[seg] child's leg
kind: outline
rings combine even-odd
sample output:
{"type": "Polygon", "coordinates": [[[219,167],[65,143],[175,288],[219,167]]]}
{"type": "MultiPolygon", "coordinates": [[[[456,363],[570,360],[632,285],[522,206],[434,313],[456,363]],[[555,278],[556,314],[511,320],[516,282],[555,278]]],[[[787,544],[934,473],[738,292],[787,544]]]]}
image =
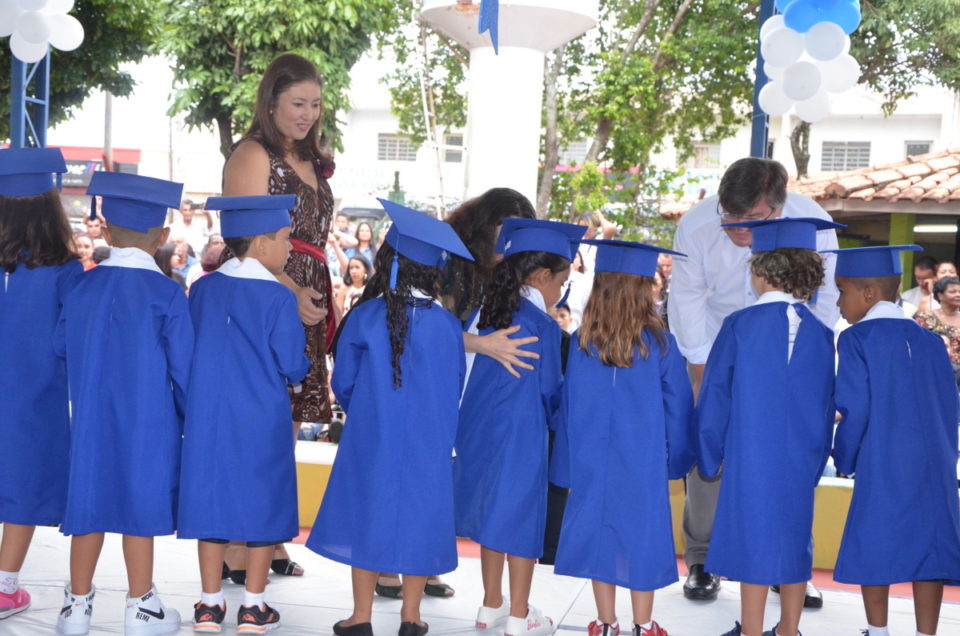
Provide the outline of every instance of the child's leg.
{"type": "Polygon", "coordinates": [[[123,535],[123,552],[127,573],[129,590],[128,597],[134,598],[146,595],[153,588],[153,575],[154,541],[153,537],[143,537],[128,535],[123,535]]]}
{"type": "Polygon", "coordinates": [[[801,583],[781,584],[780,589],[780,602],[781,608],[779,634],[783,636],[795,636],[799,630],[799,624],[803,607],[806,591],[806,582],[801,583]]]}
{"type": "Polygon", "coordinates": [[[198,555],[202,589],[204,594],[216,594],[222,590],[222,566],[226,552],[227,545],[200,540],[198,544],[198,555]]]}
{"type": "Polygon", "coordinates": [[[484,595],[483,605],[487,607],[498,608],[503,604],[502,587],[502,580],[504,565],[504,553],[481,546],[481,566],[484,595]]]}
{"type": "Polygon", "coordinates": [[[14,524],[7,522],[3,523],[2,541],[0,541],[0,571],[16,573],[21,569],[35,530],[35,526],[14,524]]]}
{"type": "Polygon", "coordinates": [[[427,576],[411,575],[403,575],[402,579],[403,593],[403,598],[401,612],[401,621],[408,622],[421,623],[420,612],[420,604],[421,598],[424,592],[427,576]]]}
{"type": "Polygon", "coordinates": [[[868,624],[875,627],[883,627],[887,626],[888,616],[888,607],[889,585],[875,586],[862,585],[861,592],[864,604],[868,624]]]}
{"type": "Polygon", "coordinates": [[[92,589],[92,580],[104,540],[104,533],[91,533],[83,535],[74,535],[71,540],[70,563],[71,592],[75,595],[81,596],[89,594],[92,589]]]}
{"type": "Polygon", "coordinates": [[[654,597],[654,591],[645,591],[631,590],[631,600],[633,615],[633,621],[635,625],[645,625],[652,620],[652,612],[654,597]]]}
{"type": "Polygon", "coordinates": [[[615,609],[615,601],[616,587],[612,584],[595,580],[592,580],[593,591],[597,608],[597,616],[601,623],[610,624],[615,624],[617,621],[615,609]]]}
{"type": "Polygon", "coordinates": [[[519,618],[525,618],[528,613],[528,604],[532,581],[533,571],[535,563],[534,559],[511,555],[507,555],[510,589],[510,615],[519,618]]]}
{"type": "Polygon", "coordinates": [[[916,581],[912,583],[913,590],[917,631],[922,634],[935,635],[937,630],[943,595],[943,583],[938,581],[916,581]]]}
{"type": "Polygon", "coordinates": [[[263,594],[267,583],[268,572],[273,558],[275,546],[270,545],[258,547],[247,547],[246,566],[247,574],[245,588],[246,592],[253,594],[263,594]]]}
{"type": "Polygon", "coordinates": [[[741,583],[741,621],[742,631],[745,636],[760,636],[763,631],[763,622],[765,605],[769,586],[745,583],[741,583]]]}
{"type": "Polygon", "coordinates": [[[341,622],[342,626],[347,627],[359,623],[370,622],[372,615],[372,605],[378,572],[371,571],[353,567],[351,571],[354,603],[354,610],[352,616],[341,622]]]}

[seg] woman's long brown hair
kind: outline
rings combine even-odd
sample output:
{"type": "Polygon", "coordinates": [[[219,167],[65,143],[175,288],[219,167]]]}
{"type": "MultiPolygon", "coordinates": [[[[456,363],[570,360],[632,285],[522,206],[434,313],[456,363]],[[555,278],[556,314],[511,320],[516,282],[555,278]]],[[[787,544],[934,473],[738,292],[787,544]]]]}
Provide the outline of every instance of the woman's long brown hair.
{"type": "Polygon", "coordinates": [[[592,355],[591,346],[595,349],[601,361],[607,365],[628,368],[633,365],[635,345],[643,358],[648,358],[649,351],[642,335],[644,329],[649,330],[661,347],[665,345],[664,324],[658,313],[653,291],[654,280],[650,277],[610,272],[596,272],[590,299],[585,307],[579,334],[579,347],[592,355]]]}

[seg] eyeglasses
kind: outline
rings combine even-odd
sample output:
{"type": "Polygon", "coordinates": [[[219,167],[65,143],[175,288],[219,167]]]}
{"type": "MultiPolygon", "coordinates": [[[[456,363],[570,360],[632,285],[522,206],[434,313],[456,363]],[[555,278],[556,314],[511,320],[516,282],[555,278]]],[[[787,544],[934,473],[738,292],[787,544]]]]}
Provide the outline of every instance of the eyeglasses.
{"type": "Polygon", "coordinates": [[[769,212],[766,213],[746,215],[748,214],[735,214],[724,211],[720,206],[719,201],[718,200],[717,209],[717,213],[721,218],[722,221],[733,222],[743,222],[765,220],[770,218],[777,212],[777,208],[771,208],[769,212]]]}

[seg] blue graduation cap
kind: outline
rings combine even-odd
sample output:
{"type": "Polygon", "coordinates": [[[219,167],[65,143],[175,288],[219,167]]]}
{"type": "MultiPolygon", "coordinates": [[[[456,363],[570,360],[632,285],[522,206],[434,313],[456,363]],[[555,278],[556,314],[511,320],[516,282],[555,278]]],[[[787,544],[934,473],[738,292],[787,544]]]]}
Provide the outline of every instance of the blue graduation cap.
{"type": "MultiPolygon", "coordinates": [[[[388,200],[380,198],[378,200],[392,220],[393,224],[385,237],[385,241],[399,254],[421,264],[441,268],[451,253],[471,261],[475,260],[470,252],[450,225],[424,213],[406,207],[388,200]]],[[[391,268],[390,281],[390,288],[395,289],[398,263],[396,255],[391,268]]]]}
{"type": "Polygon", "coordinates": [[[550,252],[572,261],[576,253],[577,247],[587,229],[586,226],[546,220],[509,217],[504,220],[495,251],[508,256],[519,252],[532,251],[550,252]]]}
{"type": "Polygon", "coordinates": [[[900,256],[901,251],[923,251],[921,246],[913,244],[903,245],[879,246],[828,250],[824,251],[838,254],[835,275],[846,277],[878,277],[898,275],[902,274],[902,266],[900,256]]]}
{"type": "Polygon", "coordinates": [[[53,173],[66,173],[66,164],[59,148],[24,148],[18,149],[10,148],[0,150],[0,195],[18,197],[40,195],[54,187],[53,173]]]}
{"type": "Polygon", "coordinates": [[[595,271],[604,272],[624,273],[642,276],[653,277],[657,270],[659,253],[686,256],[686,254],[669,249],[643,243],[617,240],[584,239],[580,242],[598,246],[596,258],[595,271]]]}
{"type": "MultiPolygon", "coordinates": [[[[87,195],[102,197],[102,214],[112,224],[140,232],[146,232],[151,228],[163,225],[169,208],[179,208],[184,184],[134,174],[102,171],[98,171],[93,174],[87,189],[87,195]]],[[[96,218],[96,198],[91,201],[91,218],[96,218]]]]}
{"type": "Polygon", "coordinates": [[[478,19],[478,35],[489,31],[495,54],[498,54],[499,8],[499,0],[480,0],[480,5],[478,19]]]}
{"type": "Polygon", "coordinates": [[[221,235],[226,238],[248,237],[273,232],[291,224],[290,210],[296,206],[296,195],[286,193],[285,195],[229,196],[209,197],[203,207],[207,210],[220,210],[221,235]]]}
{"type": "Polygon", "coordinates": [[[821,219],[809,217],[793,218],[781,218],[777,218],[724,224],[724,227],[743,227],[752,229],[752,242],[751,249],[753,253],[770,251],[780,248],[796,248],[816,250],[816,232],[820,230],[844,228],[848,226],[821,219]]]}

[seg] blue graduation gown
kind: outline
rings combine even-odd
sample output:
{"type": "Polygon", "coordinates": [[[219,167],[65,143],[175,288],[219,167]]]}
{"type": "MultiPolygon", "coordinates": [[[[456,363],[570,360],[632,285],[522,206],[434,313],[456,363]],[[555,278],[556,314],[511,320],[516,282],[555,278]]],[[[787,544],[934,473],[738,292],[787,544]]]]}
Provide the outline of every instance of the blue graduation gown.
{"type": "MultiPolygon", "coordinates": [[[[537,336],[539,341],[523,348],[539,353],[540,360],[528,360],[535,370],[520,370],[521,378],[512,377],[494,358],[477,354],[461,402],[454,471],[457,535],[470,538],[488,548],[521,557],[538,558],[542,555],[546,513],[548,429],[559,407],[562,379],[560,355],[560,329],[555,320],[524,297],[512,317],[512,324],[521,328],[513,337],[537,336]]],[[[488,327],[479,333],[485,336],[494,330],[488,327]]]]}
{"type": "Polygon", "coordinates": [[[456,538],[454,530],[451,458],[457,423],[457,407],[464,374],[464,349],[460,322],[435,302],[406,307],[409,325],[401,361],[402,385],[394,389],[392,356],[383,298],[376,298],[354,307],[346,318],[340,334],[332,381],[333,390],[348,416],[330,479],[306,547],[328,558],[366,570],[417,575],[433,575],[452,571],[457,565],[456,538]]]}
{"type": "Polygon", "coordinates": [[[642,335],[650,353],[645,360],[635,348],[633,366],[627,369],[604,365],[598,357],[581,349],[574,333],[564,383],[562,407],[551,469],[551,482],[572,488],[564,515],[555,567],[555,573],[602,581],[636,590],[654,590],[678,580],[669,496],[668,480],[682,477],[691,469],[696,451],[692,393],[684,361],[671,334],[664,332],[666,340],[662,347],[647,329],[642,335]]]}
{"type": "Polygon", "coordinates": [[[183,443],[178,537],[246,541],[287,541],[299,533],[295,453],[290,400],[287,385],[300,382],[309,369],[303,328],[299,318],[295,295],[254,258],[233,259],[192,285],[190,295],[190,310],[196,335],[183,443]]]}
{"type": "Polygon", "coordinates": [[[0,485],[0,521],[26,525],[53,525],[62,522],[66,497],[69,454],[69,422],[66,368],[63,359],[57,356],[51,344],[65,295],[72,289],[83,270],[79,261],[74,260],[62,265],[30,268],[21,263],[11,274],[0,272],[3,279],[0,293],[0,387],[0,485]]]}
{"type": "Polygon", "coordinates": [[[179,284],[163,275],[147,253],[135,248],[113,248],[111,258],[81,276],[73,291],[66,297],[58,330],[57,345],[66,355],[72,410],[70,467],[66,511],[61,531],[69,536],[103,531],[148,537],[169,534],[175,530],[183,408],[193,346],[193,334],[186,298],[179,284]]]}
{"type": "Polygon", "coordinates": [[[837,406],[843,417],[837,428],[833,455],[838,472],[855,476],[853,494],[834,574],[835,581],[853,584],[880,585],[919,580],[960,580],[960,518],[957,486],[958,432],[957,393],[952,370],[942,339],[909,320],[898,318],[882,318],[860,321],[839,335],[839,364],[837,380],[837,406]]]}
{"type": "Polygon", "coordinates": [[[700,471],[710,477],[724,468],[705,570],[737,581],[756,584],[787,584],[808,581],[812,573],[811,534],[816,487],[829,454],[834,417],[834,349],[832,332],[803,305],[794,304],[802,318],[788,363],[788,302],[760,303],[731,314],[724,320],[707,362],[697,409],[700,471]]]}

